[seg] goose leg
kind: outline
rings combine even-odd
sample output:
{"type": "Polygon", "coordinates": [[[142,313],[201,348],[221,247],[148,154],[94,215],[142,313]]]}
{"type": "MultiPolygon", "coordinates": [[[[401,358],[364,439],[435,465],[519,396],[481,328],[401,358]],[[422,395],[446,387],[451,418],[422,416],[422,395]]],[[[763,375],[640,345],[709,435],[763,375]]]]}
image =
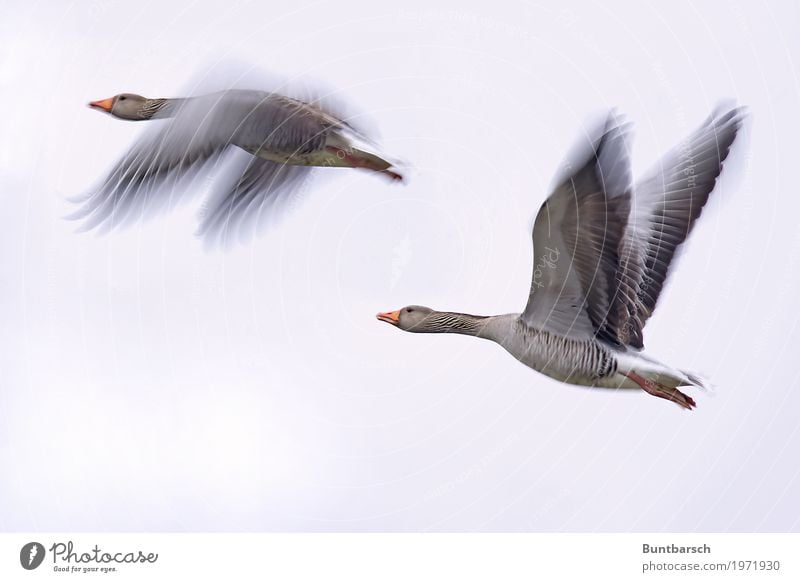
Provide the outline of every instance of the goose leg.
{"type": "Polygon", "coordinates": [[[676,403],[683,408],[690,410],[696,406],[695,400],[675,388],[670,388],[657,383],[640,375],[632,371],[627,373],[627,377],[637,384],[648,393],[657,397],[666,399],[676,403]]]}

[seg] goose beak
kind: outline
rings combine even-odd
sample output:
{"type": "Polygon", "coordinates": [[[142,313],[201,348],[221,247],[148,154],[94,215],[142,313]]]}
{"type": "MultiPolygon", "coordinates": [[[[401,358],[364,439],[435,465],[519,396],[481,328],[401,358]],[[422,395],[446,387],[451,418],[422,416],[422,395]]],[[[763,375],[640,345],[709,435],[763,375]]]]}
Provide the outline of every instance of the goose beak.
{"type": "Polygon", "coordinates": [[[114,100],[113,98],[109,98],[103,100],[93,101],[88,104],[89,107],[103,110],[110,113],[112,109],[114,100]]]}
{"type": "Polygon", "coordinates": [[[396,326],[399,324],[399,318],[400,312],[398,309],[397,311],[378,313],[376,317],[378,320],[386,322],[396,326]]]}

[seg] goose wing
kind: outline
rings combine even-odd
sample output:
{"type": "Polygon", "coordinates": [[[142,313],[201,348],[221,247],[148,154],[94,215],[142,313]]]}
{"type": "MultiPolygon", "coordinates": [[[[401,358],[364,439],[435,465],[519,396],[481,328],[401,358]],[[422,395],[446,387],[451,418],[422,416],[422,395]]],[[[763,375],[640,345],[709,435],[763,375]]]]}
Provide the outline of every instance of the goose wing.
{"type": "MultiPolygon", "coordinates": [[[[102,225],[112,227],[136,216],[136,210],[144,208],[155,198],[154,193],[174,186],[180,180],[193,174],[203,163],[216,160],[221,153],[232,145],[252,151],[261,148],[290,153],[304,153],[322,148],[329,131],[346,125],[330,114],[314,106],[276,94],[257,91],[232,90],[223,92],[167,102],[150,127],[118,162],[97,188],[81,200],[81,207],[70,217],[83,220],[82,230],[87,230],[102,225]]],[[[289,185],[285,180],[255,179],[270,173],[280,174],[279,169],[267,167],[273,162],[255,162],[248,167],[247,171],[235,185],[246,184],[249,192],[254,186],[289,185]]],[[[269,197],[271,189],[261,190],[261,196],[269,197]]]]}
{"type": "Polygon", "coordinates": [[[620,249],[619,291],[615,310],[619,326],[617,335],[620,343],[641,349],[643,345],[643,328],[653,312],[677,251],[689,234],[714,188],[724,162],[740,128],[745,114],[743,108],[726,108],[718,107],[695,132],[663,158],[635,188],[630,218],[620,249]]]}
{"type": "Polygon", "coordinates": [[[574,157],[580,162],[568,167],[567,174],[540,208],[533,229],[533,273],[529,299],[521,318],[527,325],[577,339],[584,339],[594,336],[613,340],[614,320],[610,317],[618,260],[618,251],[630,209],[630,169],[626,143],[627,125],[622,124],[612,112],[599,132],[601,136],[592,143],[591,148],[574,157]]]}
{"type": "Polygon", "coordinates": [[[285,205],[285,200],[299,190],[305,180],[309,177],[311,168],[307,166],[281,164],[239,152],[232,152],[236,159],[228,173],[231,179],[212,189],[201,215],[201,223],[197,233],[201,237],[208,248],[220,247],[225,248],[237,242],[245,242],[253,237],[262,225],[275,216],[274,210],[285,205]]]}

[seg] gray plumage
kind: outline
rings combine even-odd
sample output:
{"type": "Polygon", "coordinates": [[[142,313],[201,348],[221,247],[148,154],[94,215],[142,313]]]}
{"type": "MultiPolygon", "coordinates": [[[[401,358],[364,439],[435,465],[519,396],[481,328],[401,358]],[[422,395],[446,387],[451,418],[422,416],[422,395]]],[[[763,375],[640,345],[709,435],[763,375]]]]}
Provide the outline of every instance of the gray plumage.
{"type": "Polygon", "coordinates": [[[365,138],[345,121],[318,106],[274,93],[251,90],[230,90],[184,99],[148,99],[127,93],[91,105],[124,119],[150,120],[153,125],[131,148],[96,189],[81,200],[81,206],[70,218],[83,220],[82,229],[86,230],[101,226],[112,227],[138,217],[155,196],[173,195],[176,188],[197,175],[198,170],[232,166],[229,183],[217,187],[206,205],[199,233],[207,239],[227,238],[253,215],[260,215],[265,207],[296,191],[313,166],[358,167],[384,173],[393,178],[401,177],[390,170],[391,164],[354,146],[352,138],[365,138]]]}
{"type": "Polygon", "coordinates": [[[636,348],[643,348],[643,328],[653,312],[669,272],[673,259],[688,236],[715,186],[723,164],[741,126],[744,114],[740,107],[727,110],[718,109],[686,140],[661,160],[636,187],[633,193],[631,212],[620,250],[621,259],[617,272],[619,291],[614,307],[618,342],[636,348]]]}
{"type": "Polygon", "coordinates": [[[438,312],[425,307],[410,306],[394,312],[379,314],[379,318],[407,331],[462,333],[496,341],[524,364],[558,380],[572,384],[614,388],[638,388],[691,409],[695,401],[676,388],[689,385],[703,386],[699,376],[667,366],[642,353],[644,326],[654,309],[677,252],[688,236],[709,197],[745,116],[742,108],[718,109],[680,146],[667,155],[636,187],[632,186],[627,141],[629,126],[610,113],[590,148],[575,160],[537,213],[533,231],[533,273],[527,306],[522,313],[487,317],[438,312]]]}

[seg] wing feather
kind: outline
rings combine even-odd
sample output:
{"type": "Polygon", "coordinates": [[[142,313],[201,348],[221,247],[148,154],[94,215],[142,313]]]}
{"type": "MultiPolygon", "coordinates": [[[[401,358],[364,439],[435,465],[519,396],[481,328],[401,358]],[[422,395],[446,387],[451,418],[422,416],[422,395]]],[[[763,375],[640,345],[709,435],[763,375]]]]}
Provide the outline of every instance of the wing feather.
{"type": "Polygon", "coordinates": [[[630,171],[626,140],[628,125],[622,124],[612,112],[607,118],[599,137],[581,157],[582,161],[558,185],[539,211],[533,228],[534,267],[529,301],[520,319],[530,326],[574,338],[599,337],[613,342],[614,314],[610,311],[615,291],[614,281],[618,262],[617,252],[626,224],[630,206],[630,171]]]}
{"type": "Polygon", "coordinates": [[[232,186],[230,181],[225,182],[210,195],[201,216],[201,223],[197,233],[202,238],[207,247],[228,247],[238,241],[244,242],[252,238],[269,219],[275,217],[274,208],[285,206],[287,198],[297,193],[303,183],[310,175],[312,169],[307,166],[293,166],[278,163],[251,156],[242,152],[235,152],[240,161],[234,162],[230,173],[233,177],[232,186]]]}
{"type": "Polygon", "coordinates": [[[620,248],[621,262],[618,277],[620,291],[614,311],[621,324],[616,332],[620,343],[639,349],[643,348],[643,328],[654,310],[677,252],[688,236],[715,186],[725,160],[742,124],[745,114],[743,108],[717,108],[710,116],[689,138],[663,158],[635,188],[629,224],[620,248]]]}

